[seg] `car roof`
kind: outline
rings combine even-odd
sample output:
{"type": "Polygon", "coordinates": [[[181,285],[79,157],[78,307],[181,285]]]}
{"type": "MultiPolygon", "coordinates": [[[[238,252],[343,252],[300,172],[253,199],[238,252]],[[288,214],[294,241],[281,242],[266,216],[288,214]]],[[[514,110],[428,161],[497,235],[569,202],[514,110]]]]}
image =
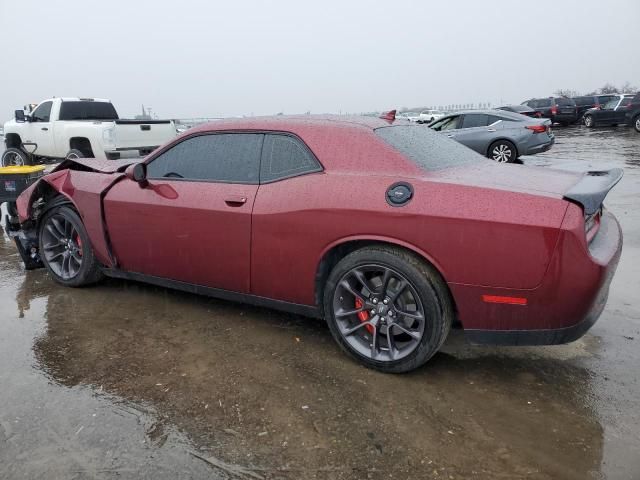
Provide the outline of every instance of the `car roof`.
{"type": "Polygon", "coordinates": [[[289,131],[294,132],[301,127],[337,127],[372,130],[380,127],[389,126],[390,122],[377,117],[337,115],[278,115],[276,116],[264,116],[228,119],[219,120],[200,125],[189,130],[191,132],[219,130],[254,130],[277,131],[289,131]]]}

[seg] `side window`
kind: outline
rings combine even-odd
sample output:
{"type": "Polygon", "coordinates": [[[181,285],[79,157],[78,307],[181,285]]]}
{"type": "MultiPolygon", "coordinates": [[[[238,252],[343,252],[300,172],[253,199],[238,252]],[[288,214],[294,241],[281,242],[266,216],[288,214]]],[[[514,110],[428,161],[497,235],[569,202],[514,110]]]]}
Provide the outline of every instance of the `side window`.
{"type": "Polygon", "coordinates": [[[188,138],[152,160],[148,165],[147,172],[149,178],[168,178],[233,183],[257,184],[259,180],[260,155],[264,134],[226,133],[223,134],[207,134],[188,138]]]}
{"type": "Polygon", "coordinates": [[[265,138],[262,154],[260,182],[265,183],[306,173],[321,171],[321,167],[308,149],[296,138],[286,135],[268,134],[265,138]]]}
{"type": "Polygon", "coordinates": [[[538,100],[538,107],[551,107],[552,105],[552,99],[542,99],[538,100]]]}
{"type": "Polygon", "coordinates": [[[500,121],[507,122],[512,122],[516,121],[516,120],[506,117],[501,117],[493,115],[489,115],[488,118],[488,125],[490,126],[500,121]]]}
{"type": "Polygon", "coordinates": [[[485,114],[466,114],[463,119],[461,128],[470,128],[487,126],[489,123],[489,116],[485,114]]]}
{"type": "Polygon", "coordinates": [[[50,114],[52,106],[52,102],[50,100],[39,105],[35,110],[32,115],[32,120],[35,122],[50,122],[50,114]]]}
{"type": "Polygon", "coordinates": [[[439,130],[441,131],[458,129],[460,124],[460,117],[459,115],[457,116],[449,117],[441,126],[439,130]]]}

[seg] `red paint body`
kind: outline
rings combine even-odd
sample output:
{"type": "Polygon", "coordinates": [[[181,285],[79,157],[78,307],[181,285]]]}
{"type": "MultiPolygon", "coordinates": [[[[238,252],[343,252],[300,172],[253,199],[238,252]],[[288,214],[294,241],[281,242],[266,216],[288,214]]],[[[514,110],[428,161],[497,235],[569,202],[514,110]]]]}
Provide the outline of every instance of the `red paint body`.
{"type": "MultiPolygon", "coordinates": [[[[324,170],[263,185],[248,185],[151,179],[146,189],[123,176],[122,167],[130,162],[81,161],[98,172],[63,169],[43,178],[55,189],[68,197],[80,212],[99,260],[108,267],[304,305],[316,306],[316,277],[321,261],[332,248],[352,240],[367,240],[391,243],[410,249],[433,264],[448,283],[460,321],[467,330],[529,330],[565,328],[579,323],[592,308],[616,265],[622,239],[615,219],[608,214],[617,231],[606,239],[596,258],[587,246],[582,208],[563,199],[562,194],[582,178],[578,174],[484,161],[468,166],[426,172],[380,139],[372,129],[389,124],[381,119],[309,119],[272,118],[217,122],[191,130],[149,156],[145,162],[186,137],[207,131],[275,131],[292,133],[302,139],[322,164],[324,170]],[[397,180],[412,183],[415,197],[406,205],[397,209],[385,202],[385,190],[397,180]],[[520,302],[485,302],[482,296],[526,298],[520,302]],[[229,205],[224,201],[231,196],[248,198],[243,205],[229,205]]],[[[29,208],[33,187],[20,196],[18,207],[22,222],[30,216],[29,208]]]]}

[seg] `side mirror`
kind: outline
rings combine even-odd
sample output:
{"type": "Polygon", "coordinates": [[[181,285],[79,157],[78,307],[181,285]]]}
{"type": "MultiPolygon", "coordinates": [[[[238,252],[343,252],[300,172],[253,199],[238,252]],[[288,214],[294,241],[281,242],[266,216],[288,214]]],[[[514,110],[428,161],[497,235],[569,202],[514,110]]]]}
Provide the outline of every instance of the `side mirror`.
{"type": "Polygon", "coordinates": [[[19,123],[24,123],[25,121],[25,114],[23,110],[15,110],[14,114],[15,116],[15,121],[19,123]]]}
{"type": "Polygon", "coordinates": [[[147,176],[147,167],[145,163],[136,163],[127,167],[125,171],[125,177],[138,183],[140,188],[144,188],[148,185],[147,176]]]}

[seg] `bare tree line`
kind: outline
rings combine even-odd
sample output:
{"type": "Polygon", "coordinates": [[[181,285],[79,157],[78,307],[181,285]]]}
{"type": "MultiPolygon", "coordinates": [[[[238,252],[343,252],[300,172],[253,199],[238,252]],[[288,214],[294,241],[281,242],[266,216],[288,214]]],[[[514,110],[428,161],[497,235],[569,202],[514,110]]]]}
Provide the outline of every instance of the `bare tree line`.
{"type": "Polygon", "coordinates": [[[581,93],[572,89],[559,89],[553,92],[554,95],[566,97],[576,97],[584,95],[613,94],[621,94],[636,93],[639,89],[627,81],[622,86],[618,87],[610,83],[607,83],[598,89],[584,93],[581,93]]]}

